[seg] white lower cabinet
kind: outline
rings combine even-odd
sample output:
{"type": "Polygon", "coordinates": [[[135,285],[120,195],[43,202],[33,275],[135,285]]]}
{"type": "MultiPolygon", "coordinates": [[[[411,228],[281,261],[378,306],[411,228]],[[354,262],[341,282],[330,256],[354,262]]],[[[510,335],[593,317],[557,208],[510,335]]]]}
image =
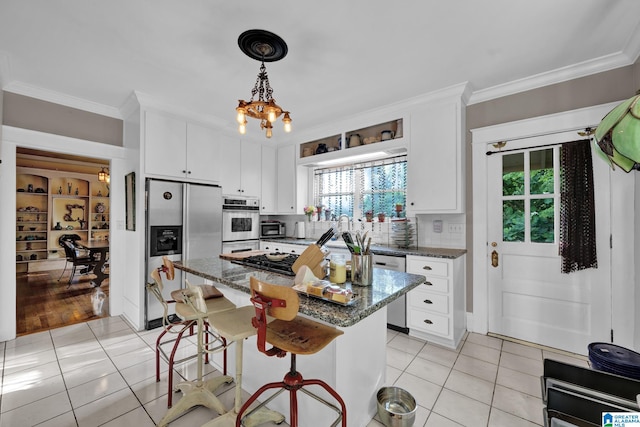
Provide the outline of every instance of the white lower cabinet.
{"type": "Polygon", "coordinates": [[[466,330],[465,295],[465,255],[454,259],[437,258],[408,255],[406,259],[406,272],[426,276],[426,281],[407,293],[407,325],[409,329],[409,335],[431,342],[453,348],[457,347],[466,330]]]}

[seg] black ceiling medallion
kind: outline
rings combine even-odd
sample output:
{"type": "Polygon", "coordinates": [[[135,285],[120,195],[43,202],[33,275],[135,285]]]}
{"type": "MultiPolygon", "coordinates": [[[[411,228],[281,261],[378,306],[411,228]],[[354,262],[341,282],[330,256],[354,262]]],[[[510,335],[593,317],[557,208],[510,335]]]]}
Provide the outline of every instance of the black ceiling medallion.
{"type": "Polygon", "coordinates": [[[287,45],[283,39],[277,35],[265,30],[254,29],[243,32],[238,39],[238,44],[241,50],[248,56],[258,61],[271,62],[277,61],[285,57],[288,51],[287,45]]]}

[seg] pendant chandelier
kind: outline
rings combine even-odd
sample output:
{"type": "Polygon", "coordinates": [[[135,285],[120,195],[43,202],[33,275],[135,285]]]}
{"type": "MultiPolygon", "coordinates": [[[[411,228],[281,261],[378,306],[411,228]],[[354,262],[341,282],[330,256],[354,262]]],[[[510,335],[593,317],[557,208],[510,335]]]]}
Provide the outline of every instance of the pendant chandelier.
{"type": "Polygon", "coordinates": [[[635,96],[623,102],[606,115],[598,126],[595,132],[595,140],[599,149],[613,165],[614,163],[619,166],[627,173],[633,170],[640,170],[640,89],[635,96]]]}
{"type": "Polygon", "coordinates": [[[251,92],[251,97],[249,101],[240,100],[236,111],[240,134],[245,134],[247,121],[246,116],[260,120],[260,128],[266,131],[266,138],[272,138],[272,126],[279,116],[284,115],[282,119],[285,132],[291,132],[291,122],[290,113],[278,106],[273,98],[273,90],[270,85],[265,65],[264,63],[278,61],[286,56],[288,49],[284,40],[275,34],[264,30],[247,30],[239,36],[238,43],[241,50],[248,56],[261,62],[261,64],[255,85],[251,92]]]}

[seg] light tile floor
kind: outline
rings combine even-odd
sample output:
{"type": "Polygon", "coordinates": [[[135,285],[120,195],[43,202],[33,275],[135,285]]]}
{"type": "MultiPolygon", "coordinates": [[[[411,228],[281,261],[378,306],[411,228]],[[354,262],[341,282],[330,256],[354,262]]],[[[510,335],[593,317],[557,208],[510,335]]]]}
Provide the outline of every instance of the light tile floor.
{"type": "MultiPolygon", "coordinates": [[[[136,332],[120,317],[110,317],[26,336],[0,344],[2,387],[0,406],[0,425],[13,427],[30,426],[66,427],[71,426],[154,426],[166,412],[166,371],[158,384],[155,380],[153,344],[159,330],[136,332]]],[[[508,427],[543,425],[539,378],[542,373],[544,358],[552,358],[581,366],[588,366],[587,358],[550,351],[477,334],[469,333],[456,352],[389,330],[387,334],[387,385],[396,385],[409,391],[415,398],[418,404],[415,426],[508,426],[508,427]]],[[[199,407],[171,423],[172,427],[202,425],[212,418],[212,411],[199,407]]],[[[220,390],[221,401],[229,408],[233,405],[233,384],[220,390]]],[[[188,377],[194,377],[195,364],[180,369],[188,377]]],[[[366,427],[382,427],[376,416],[366,427]]],[[[207,366],[210,375],[220,375],[207,366]]],[[[174,402],[181,396],[177,392],[174,402]]]]}

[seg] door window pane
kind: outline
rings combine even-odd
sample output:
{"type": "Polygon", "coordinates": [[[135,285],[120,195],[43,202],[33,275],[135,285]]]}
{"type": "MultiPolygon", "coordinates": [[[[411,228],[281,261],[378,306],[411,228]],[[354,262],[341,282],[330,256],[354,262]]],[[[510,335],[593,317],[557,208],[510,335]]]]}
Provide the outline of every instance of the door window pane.
{"type": "Polygon", "coordinates": [[[525,235],[525,221],[524,200],[505,200],[503,203],[503,241],[508,242],[523,242],[525,235]]]}
{"type": "Polygon", "coordinates": [[[518,153],[503,156],[503,195],[507,196],[514,195],[524,195],[524,153],[518,153]]]}
{"type": "Polygon", "coordinates": [[[554,243],[554,198],[546,198],[544,199],[535,199],[531,200],[531,242],[542,243],[554,243]]]}
{"type": "Polygon", "coordinates": [[[553,194],[554,190],[554,176],[553,153],[553,149],[546,149],[530,152],[530,194],[553,194]]]}

